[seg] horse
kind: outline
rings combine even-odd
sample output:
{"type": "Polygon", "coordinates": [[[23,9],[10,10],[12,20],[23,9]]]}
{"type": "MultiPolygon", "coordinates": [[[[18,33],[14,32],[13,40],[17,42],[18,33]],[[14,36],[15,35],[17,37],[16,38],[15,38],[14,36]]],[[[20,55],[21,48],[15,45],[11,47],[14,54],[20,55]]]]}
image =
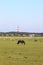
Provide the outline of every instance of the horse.
{"type": "Polygon", "coordinates": [[[25,41],[23,40],[18,40],[17,44],[21,44],[20,43],[25,45],[25,41]]]}
{"type": "Polygon", "coordinates": [[[37,42],[36,38],[34,41],[37,42]]]}

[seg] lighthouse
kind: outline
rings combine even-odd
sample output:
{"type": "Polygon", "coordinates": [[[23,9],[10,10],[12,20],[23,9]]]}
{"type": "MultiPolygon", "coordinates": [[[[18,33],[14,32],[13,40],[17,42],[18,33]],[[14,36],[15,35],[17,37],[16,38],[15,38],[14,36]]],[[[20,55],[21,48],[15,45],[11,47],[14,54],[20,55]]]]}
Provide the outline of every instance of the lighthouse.
{"type": "Polygon", "coordinates": [[[17,28],[17,32],[20,32],[20,28],[18,24],[17,28]]]}

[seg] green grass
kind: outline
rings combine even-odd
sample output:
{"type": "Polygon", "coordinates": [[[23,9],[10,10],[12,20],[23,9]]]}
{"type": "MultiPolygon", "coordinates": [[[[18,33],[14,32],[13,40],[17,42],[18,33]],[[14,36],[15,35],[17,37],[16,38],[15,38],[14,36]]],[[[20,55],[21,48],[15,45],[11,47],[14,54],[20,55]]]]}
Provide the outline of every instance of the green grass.
{"type": "Polygon", "coordinates": [[[4,37],[0,37],[0,65],[43,65],[43,38],[42,37],[40,38],[35,38],[21,37],[6,37],[8,38],[4,37]],[[24,45],[21,44],[17,45],[18,38],[19,40],[20,38],[24,40],[25,40],[26,44],[24,45]],[[36,42],[33,40],[35,39],[39,40],[36,42]],[[13,40],[12,41],[12,39],[13,39],[13,40]]]}

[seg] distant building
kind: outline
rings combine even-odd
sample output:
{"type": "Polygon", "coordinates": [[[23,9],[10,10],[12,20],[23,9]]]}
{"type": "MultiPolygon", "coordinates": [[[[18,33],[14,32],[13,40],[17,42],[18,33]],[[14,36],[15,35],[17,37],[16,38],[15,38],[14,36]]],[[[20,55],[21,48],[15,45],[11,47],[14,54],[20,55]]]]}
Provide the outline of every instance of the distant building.
{"type": "Polygon", "coordinates": [[[34,37],[36,35],[34,34],[29,34],[29,37],[34,37]]]}

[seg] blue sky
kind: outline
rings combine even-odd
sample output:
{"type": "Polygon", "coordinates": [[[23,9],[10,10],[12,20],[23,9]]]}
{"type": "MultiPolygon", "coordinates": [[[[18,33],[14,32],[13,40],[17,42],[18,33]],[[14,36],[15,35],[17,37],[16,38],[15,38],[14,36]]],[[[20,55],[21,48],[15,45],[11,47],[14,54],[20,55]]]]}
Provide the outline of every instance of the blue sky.
{"type": "Polygon", "coordinates": [[[19,26],[21,32],[43,32],[43,0],[0,0],[0,32],[4,32],[13,31],[17,31],[17,26],[19,26]]]}

